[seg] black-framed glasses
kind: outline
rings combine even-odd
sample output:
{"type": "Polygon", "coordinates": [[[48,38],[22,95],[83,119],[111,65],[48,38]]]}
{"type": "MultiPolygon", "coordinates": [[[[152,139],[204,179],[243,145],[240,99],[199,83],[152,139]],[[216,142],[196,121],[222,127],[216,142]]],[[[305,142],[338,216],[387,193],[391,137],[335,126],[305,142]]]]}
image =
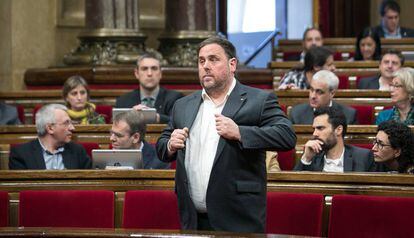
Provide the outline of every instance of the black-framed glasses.
{"type": "Polygon", "coordinates": [[[382,142],[376,139],[375,138],[372,142],[373,146],[377,145],[375,146],[377,146],[379,150],[381,150],[385,147],[387,146],[391,146],[391,144],[385,144],[382,142]]]}
{"type": "Polygon", "coordinates": [[[403,85],[401,84],[390,84],[390,88],[393,88],[398,89],[403,87],[403,85]]]}

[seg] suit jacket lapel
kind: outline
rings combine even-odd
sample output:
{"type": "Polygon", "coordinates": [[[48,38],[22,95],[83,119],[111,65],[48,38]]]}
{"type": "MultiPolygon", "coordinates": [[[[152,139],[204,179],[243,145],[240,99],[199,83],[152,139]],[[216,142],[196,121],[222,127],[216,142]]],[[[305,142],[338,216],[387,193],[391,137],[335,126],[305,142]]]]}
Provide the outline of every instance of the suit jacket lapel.
{"type": "Polygon", "coordinates": [[[316,155],[312,163],[314,168],[313,170],[316,171],[322,171],[324,166],[325,160],[324,161],[325,153],[321,153],[321,154],[316,155]]]}
{"type": "Polygon", "coordinates": [[[160,86],[159,91],[157,97],[155,101],[154,107],[158,110],[157,111],[161,110],[164,103],[165,97],[165,89],[161,87],[160,86]]]}
{"type": "Polygon", "coordinates": [[[148,168],[149,163],[151,162],[152,156],[150,150],[148,150],[148,146],[152,146],[147,143],[143,141],[144,145],[142,151],[142,156],[144,167],[144,168],[148,168]]]}
{"type": "Polygon", "coordinates": [[[353,170],[353,160],[352,153],[349,147],[348,149],[346,145],[345,147],[344,158],[344,172],[354,171],[353,170]]]}
{"type": "Polygon", "coordinates": [[[68,169],[76,167],[73,164],[73,160],[70,158],[72,157],[70,151],[67,146],[69,144],[65,144],[64,149],[64,151],[62,153],[62,159],[65,169],[68,169]]]}
{"type": "Polygon", "coordinates": [[[187,105],[185,109],[184,120],[184,126],[189,128],[190,130],[196,117],[200,106],[202,102],[201,93],[201,91],[197,91],[199,92],[194,93],[191,98],[190,97],[187,105]]]}
{"type": "Polygon", "coordinates": [[[34,142],[33,147],[33,157],[35,161],[37,170],[38,169],[46,169],[46,166],[45,161],[43,157],[43,150],[38,139],[34,142]]]}
{"type": "MultiPolygon", "coordinates": [[[[221,114],[234,120],[234,115],[237,113],[247,100],[246,96],[246,92],[237,81],[236,85],[230,95],[223,109],[221,114]]],[[[225,139],[221,137],[220,137],[213,165],[216,164],[217,160],[222,152],[224,148],[225,144],[225,139]]]]}

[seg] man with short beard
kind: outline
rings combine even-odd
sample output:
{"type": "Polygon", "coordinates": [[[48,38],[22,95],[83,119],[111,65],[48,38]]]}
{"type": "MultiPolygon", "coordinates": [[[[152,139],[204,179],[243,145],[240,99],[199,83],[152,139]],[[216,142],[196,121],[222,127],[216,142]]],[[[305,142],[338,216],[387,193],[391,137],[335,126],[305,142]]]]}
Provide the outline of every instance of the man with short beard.
{"type": "Polygon", "coordinates": [[[273,93],[243,85],[235,78],[237,63],[236,50],[233,44],[224,38],[212,37],[200,43],[198,50],[198,67],[200,83],[203,89],[177,100],[172,111],[169,125],[163,132],[157,142],[158,159],[168,162],[176,160],[175,190],[177,195],[182,230],[208,230],[259,233],[265,233],[267,178],[265,159],[265,150],[289,150],[295,147],[296,137],[292,125],[281,110],[276,97],[273,93]]]}
{"type": "Polygon", "coordinates": [[[117,98],[115,106],[117,108],[132,108],[138,111],[148,108],[155,108],[157,112],[157,123],[168,123],[170,113],[176,100],[184,96],[180,93],[172,90],[168,90],[159,86],[162,74],[160,62],[155,54],[147,53],[139,56],[137,60],[137,66],[134,71],[134,75],[139,82],[139,88],[117,98]]]}
{"type": "Polygon", "coordinates": [[[344,145],[344,137],[346,133],[347,125],[345,116],[342,111],[332,107],[322,107],[315,110],[314,115],[314,120],[312,126],[314,130],[312,139],[306,142],[303,155],[299,163],[298,162],[293,170],[302,171],[312,171],[335,172],[364,172],[373,171],[375,168],[372,151],[350,145],[344,145]]]}

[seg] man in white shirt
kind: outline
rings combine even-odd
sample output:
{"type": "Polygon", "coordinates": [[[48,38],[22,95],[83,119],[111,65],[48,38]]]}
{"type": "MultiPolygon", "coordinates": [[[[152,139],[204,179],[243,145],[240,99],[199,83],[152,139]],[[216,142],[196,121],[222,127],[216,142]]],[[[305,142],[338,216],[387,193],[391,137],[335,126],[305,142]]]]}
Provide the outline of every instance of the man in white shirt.
{"type": "Polygon", "coordinates": [[[164,130],[157,143],[158,157],[163,161],[177,161],[175,182],[180,214],[181,225],[183,229],[212,230],[257,233],[261,233],[265,231],[267,181],[266,176],[265,150],[290,150],[295,146],[296,138],[291,124],[281,110],[274,94],[240,84],[235,77],[237,64],[236,51],[233,45],[227,40],[217,37],[211,37],[200,43],[198,50],[198,59],[199,79],[203,89],[176,101],[171,116],[169,126],[164,130]]]}
{"type": "Polygon", "coordinates": [[[375,168],[372,151],[350,145],[345,145],[344,141],[344,137],[346,133],[347,127],[345,116],[340,110],[332,107],[323,107],[315,110],[315,118],[312,126],[314,130],[312,139],[306,142],[303,155],[299,163],[298,162],[293,170],[304,171],[342,172],[348,172],[355,171],[362,172],[373,171],[375,168]]]}

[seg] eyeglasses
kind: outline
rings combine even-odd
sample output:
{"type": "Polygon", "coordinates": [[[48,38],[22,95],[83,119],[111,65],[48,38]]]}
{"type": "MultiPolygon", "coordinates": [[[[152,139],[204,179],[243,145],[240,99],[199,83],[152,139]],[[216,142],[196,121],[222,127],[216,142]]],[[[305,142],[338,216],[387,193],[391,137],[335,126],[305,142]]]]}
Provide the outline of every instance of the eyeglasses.
{"type": "Polygon", "coordinates": [[[73,125],[72,121],[71,120],[67,120],[61,123],[51,123],[54,125],[61,125],[65,127],[70,127],[68,126],[73,125]]]}
{"type": "Polygon", "coordinates": [[[381,150],[385,147],[388,146],[392,146],[389,144],[385,144],[382,142],[376,139],[374,139],[372,143],[374,147],[375,145],[377,146],[379,150],[381,150]]]}
{"type": "Polygon", "coordinates": [[[390,88],[393,88],[398,89],[403,87],[403,85],[401,84],[390,84],[390,88]]]}

